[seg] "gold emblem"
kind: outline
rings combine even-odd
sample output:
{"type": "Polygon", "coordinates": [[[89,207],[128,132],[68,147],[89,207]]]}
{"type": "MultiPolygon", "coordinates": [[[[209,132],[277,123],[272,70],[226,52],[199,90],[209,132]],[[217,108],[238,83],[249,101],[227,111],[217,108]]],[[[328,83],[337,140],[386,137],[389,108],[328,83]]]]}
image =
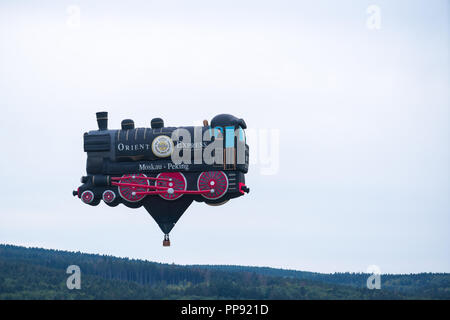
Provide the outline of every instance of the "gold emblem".
{"type": "Polygon", "coordinates": [[[166,157],[171,156],[172,153],[174,149],[174,145],[173,142],[170,137],[164,135],[160,135],[155,138],[152,143],[152,150],[155,155],[159,157],[166,157]]]}

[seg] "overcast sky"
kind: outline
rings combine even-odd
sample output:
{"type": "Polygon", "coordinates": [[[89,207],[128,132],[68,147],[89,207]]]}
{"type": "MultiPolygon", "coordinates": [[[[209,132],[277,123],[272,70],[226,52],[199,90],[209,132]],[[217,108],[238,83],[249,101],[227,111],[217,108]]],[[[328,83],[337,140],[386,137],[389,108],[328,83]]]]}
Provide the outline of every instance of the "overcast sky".
{"type": "Polygon", "coordinates": [[[193,1],[43,1],[1,1],[0,6],[0,124],[1,146],[0,169],[0,243],[108,254],[180,264],[231,264],[269,266],[324,272],[365,271],[369,265],[378,265],[383,273],[450,272],[449,133],[449,1],[209,1],[193,1]],[[88,206],[70,194],[85,173],[86,157],[82,148],[82,133],[96,128],[95,111],[109,111],[109,128],[118,128],[122,119],[133,118],[137,126],[149,126],[152,117],[162,117],[169,126],[191,125],[225,112],[245,119],[249,128],[252,165],[246,179],[251,193],[217,208],[194,202],[171,232],[172,247],[162,248],[162,232],[143,208],[134,210],[126,207],[88,206]]]}

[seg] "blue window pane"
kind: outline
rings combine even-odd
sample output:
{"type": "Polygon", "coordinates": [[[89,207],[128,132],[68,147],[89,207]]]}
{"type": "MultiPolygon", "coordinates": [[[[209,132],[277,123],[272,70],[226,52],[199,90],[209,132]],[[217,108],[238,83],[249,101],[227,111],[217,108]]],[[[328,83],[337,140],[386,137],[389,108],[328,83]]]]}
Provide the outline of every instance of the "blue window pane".
{"type": "Polygon", "coordinates": [[[230,127],[226,127],[225,145],[226,148],[233,147],[234,147],[234,127],[232,126],[230,127]]]}

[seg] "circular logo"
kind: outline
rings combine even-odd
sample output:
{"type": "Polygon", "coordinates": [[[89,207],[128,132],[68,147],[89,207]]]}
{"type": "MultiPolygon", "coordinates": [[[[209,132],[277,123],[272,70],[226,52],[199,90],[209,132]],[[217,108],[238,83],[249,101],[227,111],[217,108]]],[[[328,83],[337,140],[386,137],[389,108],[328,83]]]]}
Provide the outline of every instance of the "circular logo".
{"type": "Polygon", "coordinates": [[[174,145],[173,142],[170,137],[164,135],[160,135],[155,138],[152,143],[152,150],[155,155],[159,157],[166,157],[171,156],[172,153],[174,149],[174,145]]]}

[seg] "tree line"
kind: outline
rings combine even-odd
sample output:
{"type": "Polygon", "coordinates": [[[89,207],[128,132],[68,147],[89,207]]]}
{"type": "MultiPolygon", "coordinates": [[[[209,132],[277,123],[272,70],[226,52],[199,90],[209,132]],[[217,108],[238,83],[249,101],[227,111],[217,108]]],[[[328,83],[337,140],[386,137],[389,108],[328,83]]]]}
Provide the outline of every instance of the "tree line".
{"type": "Polygon", "coordinates": [[[214,266],[200,265],[184,266],[108,256],[35,248],[30,248],[8,245],[0,245],[0,299],[407,299],[411,298],[426,299],[450,299],[450,274],[382,275],[382,290],[370,290],[365,287],[367,274],[344,273],[338,274],[325,274],[269,268],[234,266],[214,266]],[[78,265],[81,270],[81,290],[69,290],[66,285],[67,275],[66,268],[70,265],[78,265]]]}

